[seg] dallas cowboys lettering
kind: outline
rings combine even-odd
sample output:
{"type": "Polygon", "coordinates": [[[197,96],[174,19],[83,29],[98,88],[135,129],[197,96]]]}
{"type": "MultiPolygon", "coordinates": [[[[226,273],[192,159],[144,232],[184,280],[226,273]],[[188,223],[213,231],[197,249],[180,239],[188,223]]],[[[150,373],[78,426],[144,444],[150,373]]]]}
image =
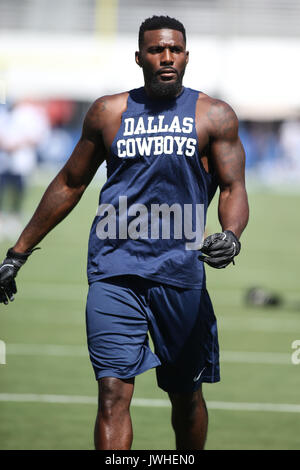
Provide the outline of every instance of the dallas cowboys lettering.
{"type": "Polygon", "coordinates": [[[117,142],[118,157],[133,157],[137,155],[142,155],[150,156],[152,152],[155,155],[173,155],[174,153],[177,155],[194,156],[196,150],[197,140],[188,136],[175,134],[191,134],[193,131],[194,117],[184,117],[181,122],[180,117],[175,115],[170,125],[165,121],[165,115],[149,116],[145,119],[144,117],[134,118],[124,118],[124,130],[123,137],[134,136],[127,139],[119,139],[117,142]],[[161,135],[149,136],[149,134],[158,134],[160,133],[167,135],[161,135]],[[136,137],[136,135],[143,135],[143,137],[136,137]]]}
{"type": "Polygon", "coordinates": [[[161,282],[183,287],[202,288],[205,282],[203,264],[198,259],[198,250],[202,247],[207,208],[216,190],[217,184],[213,175],[205,171],[201,162],[195,123],[196,103],[200,92],[186,87],[177,98],[166,100],[155,100],[148,98],[143,87],[129,92],[126,110],[123,114],[121,124],[112,144],[107,162],[107,180],[100,193],[99,207],[91,229],[89,242],[88,273],[89,282],[113,276],[133,274],[161,282]]]}

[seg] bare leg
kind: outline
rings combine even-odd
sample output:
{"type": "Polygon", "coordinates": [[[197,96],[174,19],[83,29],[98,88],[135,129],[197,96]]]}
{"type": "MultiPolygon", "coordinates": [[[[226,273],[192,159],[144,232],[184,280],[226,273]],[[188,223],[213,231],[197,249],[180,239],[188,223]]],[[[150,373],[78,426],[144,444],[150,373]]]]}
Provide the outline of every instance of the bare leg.
{"type": "Polygon", "coordinates": [[[98,407],[98,411],[95,425],[94,436],[95,450],[130,450],[132,443],[133,436],[131,419],[129,409],[134,387],[134,378],[125,380],[112,377],[105,377],[98,381],[99,392],[98,407]]]}
{"type": "Polygon", "coordinates": [[[169,395],[172,405],[172,423],[176,438],[176,450],[203,450],[205,445],[208,423],[208,415],[206,405],[200,387],[196,392],[187,394],[169,393],[169,395]]]}

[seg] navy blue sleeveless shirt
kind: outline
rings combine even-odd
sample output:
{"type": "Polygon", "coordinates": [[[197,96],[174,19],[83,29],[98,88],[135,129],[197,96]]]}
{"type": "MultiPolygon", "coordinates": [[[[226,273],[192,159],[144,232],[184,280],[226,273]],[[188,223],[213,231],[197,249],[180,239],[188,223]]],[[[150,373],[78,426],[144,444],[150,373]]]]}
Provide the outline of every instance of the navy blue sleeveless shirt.
{"type": "Polygon", "coordinates": [[[195,122],[195,112],[199,91],[184,87],[179,97],[168,100],[154,100],[149,98],[143,87],[129,91],[127,110],[123,113],[120,127],[111,146],[107,166],[107,180],[100,193],[99,207],[90,232],[88,256],[88,283],[109,277],[123,275],[136,275],[162,283],[188,288],[205,288],[205,277],[203,263],[198,260],[199,250],[202,247],[207,208],[217,188],[216,180],[212,174],[205,171],[200,159],[195,122]]]}

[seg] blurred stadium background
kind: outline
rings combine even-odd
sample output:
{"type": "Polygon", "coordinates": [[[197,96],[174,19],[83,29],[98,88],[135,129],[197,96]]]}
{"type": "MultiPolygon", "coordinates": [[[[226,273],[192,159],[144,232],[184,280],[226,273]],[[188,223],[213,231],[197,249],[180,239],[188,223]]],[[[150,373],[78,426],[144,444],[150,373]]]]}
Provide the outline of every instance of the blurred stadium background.
{"type": "MultiPolygon", "coordinates": [[[[240,134],[247,153],[247,176],[251,213],[250,223],[242,239],[243,249],[236,266],[221,272],[208,271],[208,285],[219,323],[221,352],[222,380],[219,384],[203,386],[210,413],[210,425],[207,445],[208,449],[300,449],[299,428],[300,403],[299,399],[300,355],[292,346],[300,337],[299,246],[300,120],[300,4],[298,0],[154,0],[150,3],[142,0],[0,0],[0,248],[2,257],[34,210],[46,186],[70,154],[80,134],[83,117],[90,103],[99,96],[137,87],[143,84],[142,75],[134,62],[139,24],[152,14],[167,14],[181,20],[186,27],[190,60],[183,84],[228,101],[236,111],[240,120],[240,134]],[[247,290],[257,286],[265,290],[256,299],[260,306],[246,303],[247,290]],[[280,298],[276,306],[264,305],[269,294],[280,298]]],[[[43,249],[34,255],[19,277],[19,293],[13,305],[0,307],[0,339],[6,343],[6,364],[0,364],[0,449],[89,449],[93,448],[92,431],[96,407],[96,386],[86,350],[84,311],[87,288],[85,274],[87,239],[91,222],[96,211],[99,190],[105,179],[105,165],[103,165],[77,208],[42,244],[43,249]]],[[[174,449],[167,396],[155,386],[155,372],[151,371],[137,378],[133,411],[134,449],[174,449]]],[[[215,200],[208,221],[208,232],[218,231],[215,200]]]]}

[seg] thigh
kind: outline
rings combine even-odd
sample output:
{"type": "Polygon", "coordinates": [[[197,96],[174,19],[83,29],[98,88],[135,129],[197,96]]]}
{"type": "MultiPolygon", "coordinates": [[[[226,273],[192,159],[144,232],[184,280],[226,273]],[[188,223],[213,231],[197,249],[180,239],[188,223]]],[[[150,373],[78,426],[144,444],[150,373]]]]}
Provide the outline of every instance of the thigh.
{"type": "Polygon", "coordinates": [[[171,392],[190,393],[200,388],[202,382],[216,382],[220,380],[219,373],[219,350],[216,318],[213,309],[208,293],[205,289],[184,289],[168,286],[159,286],[152,290],[150,298],[151,316],[151,333],[155,347],[155,351],[161,362],[161,366],[156,369],[158,384],[164,391],[171,392]]]}
{"type": "Polygon", "coordinates": [[[123,379],[131,378],[147,370],[160,364],[159,359],[152,353],[148,343],[148,332],[147,307],[143,299],[125,279],[114,278],[96,282],[90,285],[87,301],[86,314],[86,321],[88,345],[90,357],[97,381],[103,377],[117,377],[123,379]]]}

